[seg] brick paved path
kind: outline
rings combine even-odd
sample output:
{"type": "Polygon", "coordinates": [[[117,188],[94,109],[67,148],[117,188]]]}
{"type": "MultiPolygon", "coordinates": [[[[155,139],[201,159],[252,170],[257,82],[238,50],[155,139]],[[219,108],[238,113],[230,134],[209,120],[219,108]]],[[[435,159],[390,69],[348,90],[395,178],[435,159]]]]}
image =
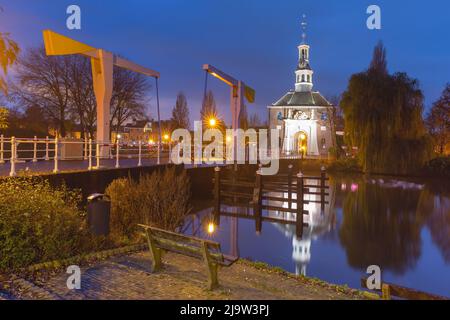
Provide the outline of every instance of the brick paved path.
{"type": "Polygon", "coordinates": [[[38,290],[22,289],[21,298],[28,299],[346,299],[358,297],[348,293],[342,293],[332,288],[310,283],[304,280],[290,277],[271,271],[258,269],[245,263],[237,263],[229,268],[220,269],[219,274],[220,288],[213,291],[206,290],[206,275],[202,261],[169,253],[164,258],[164,271],[154,274],[150,273],[150,266],[148,253],[141,252],[126,256],[114,257],[108,260],[99,262],[90,267],[82,268],[82,288],[78,290],[69,290],[66,286],[67,274],[61,272],[42,283],[35,281],[38,290]]]}

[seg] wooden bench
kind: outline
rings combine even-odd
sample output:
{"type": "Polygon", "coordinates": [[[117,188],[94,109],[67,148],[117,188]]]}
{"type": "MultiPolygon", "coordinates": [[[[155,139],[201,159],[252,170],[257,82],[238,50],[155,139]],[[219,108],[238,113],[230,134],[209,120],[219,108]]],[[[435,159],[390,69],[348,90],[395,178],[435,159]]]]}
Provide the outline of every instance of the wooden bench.
{"type": "Polygon", "coordinates": [[[168,251],[203,260],[205,263],[208,275],[208,288],[211,290],[218,286],[218,278],[217,274],[218,266],[228,267],[238,260],[238,257],[233,257],[222,254],[220,244],[216,242],[208,240],[180,234],[153,227],[147,225],[139,224],[138,226],[144,229],[152,259],[152,272],[160,271],[162,266],[161,259],[161,251],[168,251]]]}

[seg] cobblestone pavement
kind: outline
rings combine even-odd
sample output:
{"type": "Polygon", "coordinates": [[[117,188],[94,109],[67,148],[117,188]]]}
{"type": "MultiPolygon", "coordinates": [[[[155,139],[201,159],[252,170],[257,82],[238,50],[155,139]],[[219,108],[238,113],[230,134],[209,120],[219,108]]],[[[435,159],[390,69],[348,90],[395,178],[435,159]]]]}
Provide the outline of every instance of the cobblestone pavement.
{"type": "Polygon", "coordinates": [[[80,290],[69,290],[66,285],[68,275],[62,272],[44,281],[34,281],[37,288],[21,289],[21,299],[162,299],[308,299],[349,299],[358,297],[347,293],[342,293],[332,288],[310,283],[306,280],[290,277],[273,271],[258,269],[246,263],[237,263],[230,267],[221,269],[219,273],[220,288],[210,291],[206,289],[207,276],[202,261],[170,253],[164,256],[164,270],[157,273],[151,273],[149,255],[145,251],[125,256],[115,257],[108,260],[99,262],[89,267],[82,268],[82,281],[80,290]]]}

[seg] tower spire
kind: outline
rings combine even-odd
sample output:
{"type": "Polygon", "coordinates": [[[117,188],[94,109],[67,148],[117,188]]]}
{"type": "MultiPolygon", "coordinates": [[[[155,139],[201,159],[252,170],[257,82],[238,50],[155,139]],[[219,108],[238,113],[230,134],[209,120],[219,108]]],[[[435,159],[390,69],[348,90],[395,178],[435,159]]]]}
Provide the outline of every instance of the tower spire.
{"type": "Polygon", "coordinates": [[[295,73],[296,77],[295,90],[299,92],[304,92],[311,91],[313,86],[312,78],[313,72],[310,66],[309,61],[309,52],[310,48],[308,44],[306,44],[306,30],[307,28],[306,15],[302,14],[301,26],[302,30],[302,43],[298,46],[299,54],[299,59],[295,73]]]}
{"type": "Polygon", "coordinates": [[[302,44],[306,44],[306,27],[307,29],[306,15],[304,14],[302,14],[301,29],[302,27],[302,44]]]}

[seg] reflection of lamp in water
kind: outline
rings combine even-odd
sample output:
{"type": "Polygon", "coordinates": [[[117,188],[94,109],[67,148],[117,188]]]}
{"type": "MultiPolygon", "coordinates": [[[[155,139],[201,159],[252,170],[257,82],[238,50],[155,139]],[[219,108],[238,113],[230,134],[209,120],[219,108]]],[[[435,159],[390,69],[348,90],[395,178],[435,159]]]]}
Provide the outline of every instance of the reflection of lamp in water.
{"type": "Polygon", "coordinates": [[[215,229],[215,227],[214,223],[210,222],[207,227],[207,232],[210,234],[214,233],[215,229]]]}

